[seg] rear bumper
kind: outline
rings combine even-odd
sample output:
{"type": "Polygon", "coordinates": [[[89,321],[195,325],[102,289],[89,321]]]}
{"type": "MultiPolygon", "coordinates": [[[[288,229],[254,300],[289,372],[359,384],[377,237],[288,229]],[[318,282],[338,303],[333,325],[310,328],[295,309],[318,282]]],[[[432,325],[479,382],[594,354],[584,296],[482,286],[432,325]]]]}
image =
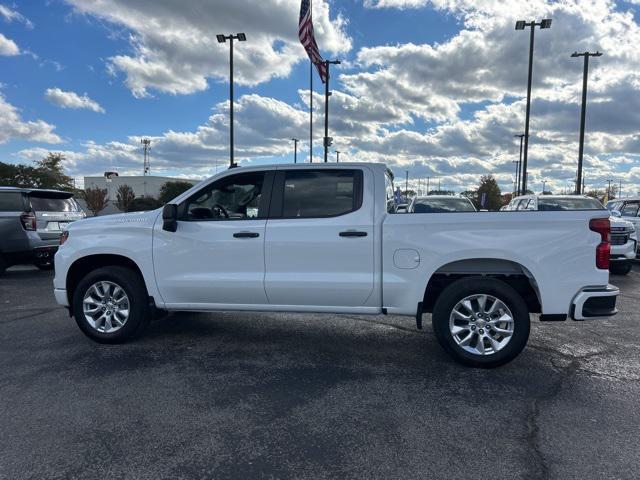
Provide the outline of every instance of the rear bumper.
{"type": "Polygon", "coordinates": [[[617,314],[616,303],[617,297],[620,293],[618,288],[612,285],[606,287],[592,288],[586,288],[580,291],[574,298],[571,309],[571,318],[574,320],[585,320],[590,318],[607,317],[617,314]]]}

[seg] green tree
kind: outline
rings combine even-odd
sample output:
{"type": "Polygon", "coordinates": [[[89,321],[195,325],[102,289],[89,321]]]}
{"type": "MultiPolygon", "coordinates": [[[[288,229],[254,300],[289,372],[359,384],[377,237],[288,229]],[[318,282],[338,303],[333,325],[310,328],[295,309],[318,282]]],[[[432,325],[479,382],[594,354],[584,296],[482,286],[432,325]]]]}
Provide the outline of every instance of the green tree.
{"type": "Polygon", "coordinates": [[[94,216],[96,216],[109,204],[107,199],[108,193],[107,189],[101,189],[97,187],[95,188],[89,188],[85,189],[82,195],[87,205],[87,208],[91,211],[94,216]]]}
{"type": "Polygon", "coordinates": [[[119,209],[124,212],[129,212],[131,204],[135,198],[135,195],[132,189],[129,185],[123,184],[118,187],[117,192],[117,199],[116,204],[119,209]]]}
{"type": "Polygon", "coordinates": [[[129,206],[129,212],[142,211],[147,211],[156,209],[164,204],[157,199],[152,197],[135,197],[131,202],[129,206]]]}
{"type": "Polygon", "coordinates": [[[490,210],[499,210],[502,205],[502,196],[501,191],[495,179],[492,175],[482,175],[479,186],[477,190],[477,202],[479,203],[478,207],[490,210]],[[482,205],[483,196],[485,196],[485,203],[482,205]]]}
{"type": "Polygon", "coordinates": [[[62,164],[66,157],[60,153],[49,153],[46,157],[35,162],[34,166],[9,164],[0,162],[0,185],[4,185],[28,188],[37,188],[56,189],[68,191],[74,191],[73,179],[65,174],[63,168],[62,164]]]}
{"type": "Polygon", "coordinates": [[[189,189],[193,186],[190,182],[179,180],[174,181],[170,181],[163,184],[160,190],[159,196],[158,200],[163,204],[167,203],[185,191],[189,189]]]}

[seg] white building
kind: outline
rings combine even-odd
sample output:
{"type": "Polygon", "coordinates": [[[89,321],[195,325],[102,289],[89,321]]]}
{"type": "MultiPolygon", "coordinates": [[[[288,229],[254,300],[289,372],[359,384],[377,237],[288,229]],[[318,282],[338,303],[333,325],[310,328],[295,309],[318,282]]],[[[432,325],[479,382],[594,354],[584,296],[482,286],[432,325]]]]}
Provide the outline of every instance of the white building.
{"type": "Polygon", "coordinates": [[[200,180],[185,179],[179,178],[155,176],[147,175],[149,176],[112,176],[108,181],[105,176],[92,176],[84,177],[84,188],[94,188],[107,189],[108,193],[108,200],[115,202],[117,199],[117,193],[118,187],[125,184],[131,187],[136,197],[151,197],[158,198],[161,188],[166,182],[177,181],[185,181],[194,184],[198,183],[200,180]]]}

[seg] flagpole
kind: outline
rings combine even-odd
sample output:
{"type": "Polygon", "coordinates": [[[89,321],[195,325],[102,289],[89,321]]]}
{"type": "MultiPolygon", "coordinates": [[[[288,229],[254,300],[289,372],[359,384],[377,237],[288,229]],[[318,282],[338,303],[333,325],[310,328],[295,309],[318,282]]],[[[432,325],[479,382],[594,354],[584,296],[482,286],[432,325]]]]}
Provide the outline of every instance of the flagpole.
{"type": "Polygon", "coordinates": [[[310,107],[309,114],[310,118],[309,133],[310,142],[309,144],[309,148],[310,164],[313,160],[313,63],[310,59],[310,93],[309,91],[310,99],[310,107]]]}
{"type": "MultiPolygon", "coordinates": [[[[310,89],[309,93],[310,97],[310,115],[309,136],[310,140],[309,147],[309,154],[310,164],[313,160],[313,62],[310,57],[310,89]]],[[[313,0],[309,0],[309,15],[312,26],[313,24],[312,18],[313,4],[313,0]]]]}

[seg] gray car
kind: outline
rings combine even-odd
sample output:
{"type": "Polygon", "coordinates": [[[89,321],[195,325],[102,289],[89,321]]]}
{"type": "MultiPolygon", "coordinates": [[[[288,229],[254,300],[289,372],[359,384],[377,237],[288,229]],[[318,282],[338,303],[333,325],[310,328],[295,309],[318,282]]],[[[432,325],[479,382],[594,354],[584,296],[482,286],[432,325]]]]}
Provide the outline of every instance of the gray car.
{"type": "Polygon", "coordinates": [[[11,265],[26,263],[34,264],[39,268],[45,270],[53,268],[53,259],[59,245],[59,236],[68,223],[84,218],[85,214],[73,197],[72,193],[62,191],[7,187],[0,187],[0,274],[11,265]]]}

